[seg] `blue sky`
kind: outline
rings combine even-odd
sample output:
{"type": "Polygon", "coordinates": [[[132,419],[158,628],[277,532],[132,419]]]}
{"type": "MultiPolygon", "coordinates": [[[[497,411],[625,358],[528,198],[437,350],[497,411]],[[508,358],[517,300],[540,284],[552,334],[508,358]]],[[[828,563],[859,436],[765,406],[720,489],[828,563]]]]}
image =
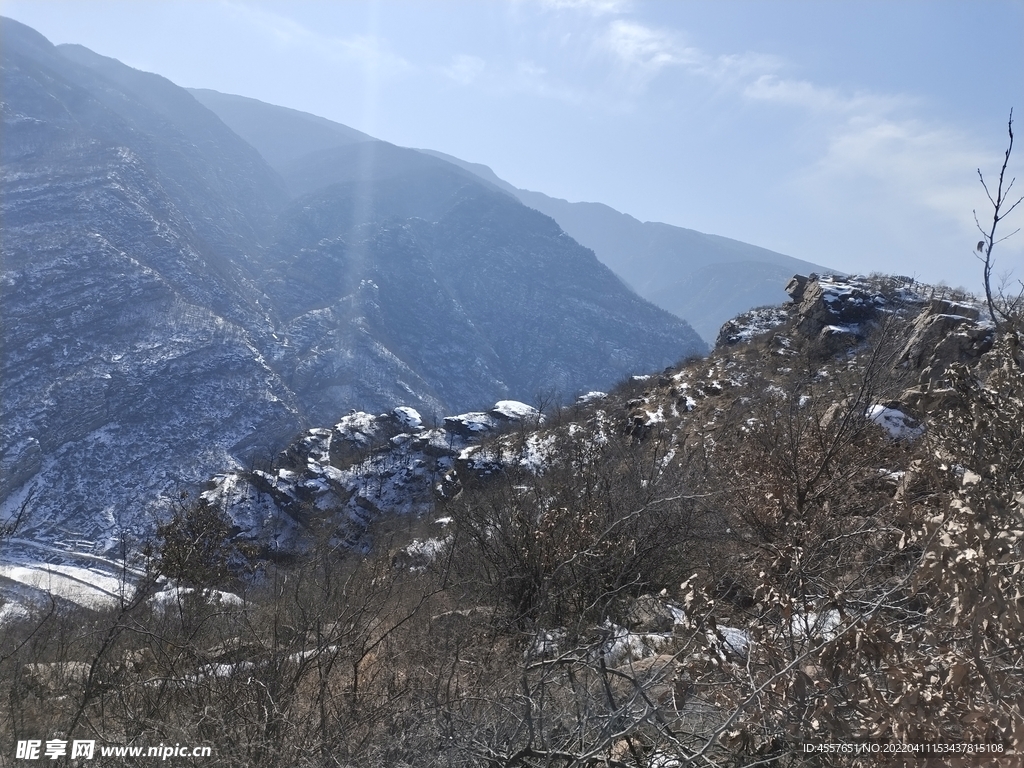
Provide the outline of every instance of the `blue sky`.
{"type": "MultiPolygon", "coordinates": [[[[121,2],[0,0],[0,12],[32,26],[56,43],[77,42],[132,66],[162,74],[181,85],[236,93],[322,115],[401,145],[431,148],[484,164],[515,185],[563,198],[603,202],[643,220],[660,221],[736,238],[845,270],[893,272],[977,289],[981,271],[971,252],[978,239],[971,211],[992,218],[976,169],[994,182],[1005,149],[1007,112],[1015,107],[1018,142],[1010,173],[1024,174],[1024,0],[830,0],[710,0],[663,2],[632,0],[477,0],[470,2],[245,2],[238,0],[121,2]]],[[[1024,231],[996,248],[997,272],[1012,268],[1024,278],[1024,231]]],[[[1004,235],[1024,223],[1024,204],[1004,225],[1004,235]]]]}

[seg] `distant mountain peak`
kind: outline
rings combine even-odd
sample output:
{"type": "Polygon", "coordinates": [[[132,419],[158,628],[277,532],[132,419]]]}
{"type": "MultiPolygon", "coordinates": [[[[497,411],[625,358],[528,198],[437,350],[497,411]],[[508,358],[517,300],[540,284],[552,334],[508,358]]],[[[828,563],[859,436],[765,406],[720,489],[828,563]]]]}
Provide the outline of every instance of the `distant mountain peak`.
{"type": "Polygon", "coordinates": [[[259,151],[271,166],[279,168],[312,152],[362,142],[378,141],[374,138],[353,128],[301,111],[269,104],[252,98],[221,93],[213,89],[185,89],[195,98],[218,115],[231,129],[259,151]]]}

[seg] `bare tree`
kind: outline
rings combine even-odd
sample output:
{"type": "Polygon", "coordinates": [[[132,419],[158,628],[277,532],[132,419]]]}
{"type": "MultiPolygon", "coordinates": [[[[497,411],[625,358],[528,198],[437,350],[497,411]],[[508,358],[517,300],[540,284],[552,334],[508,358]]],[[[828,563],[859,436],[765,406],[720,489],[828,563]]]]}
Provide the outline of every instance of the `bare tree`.
{"type": "MultiPolygon", "coordinates": [[[[999,296],[994,298],[991,284],[994,265],[992,254],[995,245],[1007,239],[1018,232],[1019,228],[997,240],[996,235],[997,226],[1024,200],[1024,195],[1008,206],[1009,194],[1016,178],[1011,178],[1004,191],[1005,176],[1013,145],[1012,114],[1011,108],[1008,123],[1009,142],[1004,154],[1004,161],[1000,170],[998,184],[994,198],[979,167],[977,171],[980,181],[993,208],[992,223],[987,231],[981,226],[975,209],[974,214],[977,227],[983,238],[977,245],[977,256],[984,266],[984,284],[987,304],[992,322],[998,327],[1009,320],[1011,310],[1007,308],[1001,290],[999,296]]],[[[1019,303],[1020,297],[1012,305],[1015,306],[1019,303]]],[[[1024,296],[1024,283],[1022,283],[1022,296],[1024,296]]]]}

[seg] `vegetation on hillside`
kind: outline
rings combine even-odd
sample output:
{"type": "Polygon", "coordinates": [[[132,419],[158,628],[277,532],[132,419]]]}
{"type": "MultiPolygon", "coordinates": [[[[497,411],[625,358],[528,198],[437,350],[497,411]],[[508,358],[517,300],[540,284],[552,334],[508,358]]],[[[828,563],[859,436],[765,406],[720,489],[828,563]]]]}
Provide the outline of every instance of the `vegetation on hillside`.
{"type": "MultiPolygon", "coordinates": [[[[378,519],[369,555],[345,547],[333,536],[329,510],[305,510],[306,551],[286,561],[268,559],[238,541],[228,516],[206,499],[186,497],[146,548],[146,572],[113,608],[93,611],[52,600],[20,616],[7,611],[0,646],[0,739],[6,745],[46,740],[60,763],[74,762],[55,740],[94,740],[103,746],[210,745],[212,757],[175,757],[182,764],[237,766],[377,766],[608,767],[1018,764],[1024,749],[1024,322],[1021,297],[990,285],[997,225],[1009,212],[1004,162],[983,242],[985,304],[895,278],[793,278],[786,308],[755,310],[725,325],[714,353],[556,410],[465,450],[439,483],[436,515],[378,519]]],[[[139,758],[101,754],[100,765],[133,764],[139,758]]],[[[15,535],[20,518],[0,530],[0,538],[15,535]]]]}
{"type": "MultiPolygon", "coordinates": [[[[252,766],[456,766],[899,765],[908,755],[893,752],[821,753],[812,745],[861,743],[861,750],[901,749],[907,745],[971,744],[1003,755],[1024,750],[1024,595],[1024,361],[1019,314],[994,329],[954,297],[928,299],[898,280],[877,279],[841,288],[851,305],[871,295],[876,314],[840,334],[813,322],[809,301],[745,320],[756,332],[656,377],[626,381],[608,397],[550,412],[545,425],[508,432],[466,454],[457,469],[461,491],[438,503],[437,522],[404,518],[378,522],[368,557],[318,541],[293,563],[263,563],[257,576],[237,570],[244,551],[211,546],[231,539],[217,511],[187,502],[153,547],[149,578],[118,608],[93,612],[52,604],[6,626],[0,645],[3,743],[50,738],[95,739],[104,744],[210,744],[215,755],[194,764],[252,766]],[[929,332],[952,313],[964,313],[952,331],[929,332]]],[[[928,753],[933,765],[965,765],[978,757],[928,753]]]]}

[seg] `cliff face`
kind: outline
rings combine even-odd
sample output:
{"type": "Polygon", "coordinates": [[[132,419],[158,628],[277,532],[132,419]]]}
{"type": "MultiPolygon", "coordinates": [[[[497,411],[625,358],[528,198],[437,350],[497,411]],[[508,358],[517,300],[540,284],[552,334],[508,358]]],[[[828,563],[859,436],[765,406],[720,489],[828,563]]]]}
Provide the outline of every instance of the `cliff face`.
{"type": "Polygon", "coordinates": [[[360,150],[299,162],[286,181],[248,144],[184,90],[156,75],[140,72],[76,46],[55,47],[26,26],[2,20],[2,254],[0,281],[3,345],[0,356],[0,497],[5,517],[24,507],[30,519],[23,540],[60,545],[69,552],[105,553],[123,533],[148,529],[167,501],[212,473],[271,455],[308,423],[331,423],[350,408],[388,409],[404,401],[432,415],[478,407],[509,395],[525,400],[554,389],[568,395],[638,370],[666,365],[704,346],[688,326],[639,299],[552,222],[451,164],[381,143],[371,156],[360,150]]]}
{"type": "Polygon", "coordinates": [[[9,511],[28,499],[33,534],[51,542],[58,528],[83,541],[106,536],[148,522],[140,511],[156,496],[263,442],[283,440],[299,426],[297,403],[259,352],[273,323],[256,283],[259,222],[284,199],[280,182],[259,156],[201,108],[167,117],[177,106],[160,107],[161,88],[174,94],[175,86],[151,75],[157,93],[148,105],[130,90],[69,61],[30,29],[6,20],[3,24],[3,242],[0,305],[3,313],[2,390],[2,472],[0,491],[9,511]]]}

